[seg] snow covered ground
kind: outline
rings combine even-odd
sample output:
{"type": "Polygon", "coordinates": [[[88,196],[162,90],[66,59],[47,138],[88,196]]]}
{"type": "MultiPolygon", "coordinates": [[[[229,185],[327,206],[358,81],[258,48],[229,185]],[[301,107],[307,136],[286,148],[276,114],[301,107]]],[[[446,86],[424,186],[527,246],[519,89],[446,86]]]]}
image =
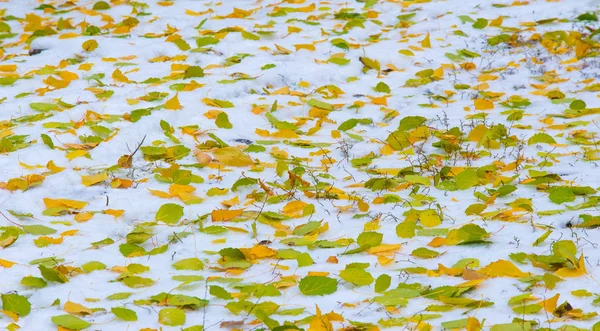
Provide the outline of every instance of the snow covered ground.
{"type": "Polygon", "coordinates": [[[382,0],[313,1],[307,0],[147,1],[56,1],[0,0],[0,286],[2,312],[0,327],[9,330],[299,330],[600,330],[596,311],[600,305],[599,172],[600,93],[597,0],[474,1],[382,0]]]}

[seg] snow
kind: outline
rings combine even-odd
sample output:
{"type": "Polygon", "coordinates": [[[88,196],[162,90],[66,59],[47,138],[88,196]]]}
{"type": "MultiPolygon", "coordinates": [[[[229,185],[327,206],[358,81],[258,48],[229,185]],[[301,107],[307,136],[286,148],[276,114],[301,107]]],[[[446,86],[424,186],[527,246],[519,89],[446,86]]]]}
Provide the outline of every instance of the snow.
{"type": "MultiPolygon", "coordinates": [[[[232,293],[239,291],[225,283],[201,281],[184,286],[170,277],[181,274],[241,279],[242,284],[272,284],[287,276],[305,277],[310,272],[327,272],[339,282],[336,293],[325,296],[303,296],[296,285],[281,289],[282,296],[247,298],[253,302],[274,301],[281,309],[306,308],[300,316],[269,316],[281,323],[314,315],[316,304],[324,314],[333,311],[343,316],[345,322],[332,322],[336,330],[354,321],[377,324],[392,318],[407,318],[407,324],[389,330],[416,329],[420,314],[439,314],[425,311],[426,306],[442,302],[421,297],[410,299],[408,306],[389,311],[371,300],[378,295],[372,285],[358,287],[340,279],[338,275],[348,263],[365,262],[374,279],[383,274],[392,276],[391,290],[402,283],[419,283],[426,287],[453,286],[466,282],[460,277],[408,273],[402,269],[418,267],[436,271],[440,264],[448,268],[463,258],[478,258],[480,268],[499,260],[510,260],[523,272],[541,276],[548,272],[527,261],[522,265],[510,259],[511,253],[551,254],[553,241],[572,240],[577,246],[577,258],[583,253],[588,274],[558,282],[553,290],[540,283],[525,291],[528,284],[509,277],[490,277],[461,297],[495,302],[493,306],[470,309],[457,307],[427,321],[435,331],[445,322],[474,316],[486,329],[519,318],[538,321],[539,327],[558,328],[566,324],[589,330],[599,319],[553,318],[551,311],[519,316],[507,302],[511,297],[530,291],[539,301],[560,294],[559,305],[565,301],[587,313],[596,311],[600,254],[595,231],[567,227],[567,222],[577,223],[580,214],[597,214],[597,206],[575,211],[549,201],[548,193],[522,183],[533,169],[559,175],[566,182],[555,185],[600,187],[597,164],[583,157],[583,146],[566,139],[574,129],[597,133],[597,114],[573,119],[554,118],[554,124],[585,120],[585,125],[555,131],[540,121],[569,107],[569,103],[553,103],[545,96],[532,94],[532,84],[544,84],[532,78],[552,69],[567,82],[548,84],[547,90],[558,88],[569,98],[584,100],[591,109],[598,105],[597,92],[582,91],[586,78],[596,78],[596,59],[592,57],[565,64],[575,53],[551,54],[538,43],[516,49],[487,46],[486,39],[503,32],[499,27],[473,28],[471,23],[461,23],[460,15],[491,20],[503,16],[502,26],[520,28],[524,40],[547,31],[583,29],[584,23],[598,29],[598,23],[576,21],[578,14],[598,11],[597,1],[531,1],[520,7],[509,1],[379,1],[369,9],[357,1],[319,1],[314,12],[292,12],[280,17],[268,16],[277,7],[306,7],[313,1],[175,1],[168,6],[148,2],[148,16],[136,16],[140,22],[125,39],[110,34],[60,39],[64,32],[81,32],[79,28],[35,39],[28,48],[45,50],[36,56],[27,56],[28,44],[16,43],[24,30],[21,21],[6,21],[17,35],[2,41],[5,53],[0,65],[17,64],[16,74],[32,76],[0,89],[0,135],[8,120],[40,113],[30,108],[32,102],[56,103],[58,99],[74,105],[38,122],[19,123],[9,130],[37,141],[26,147],[0,156],[0,182],[34,173],[44,173],[49,160],[67,169],[47,176],[42,184],[24,191],[0,189],[0,212],[21,225],[43,224],[57,230],[55,237],[66,230],[79,230],[74,236],[65,236],[62,244],[35,247],[33,234],[22,234],[13,245],[0,249],[0,259],[18,263],[9,268],[0,267],[0,293],[16,292],[29,298],[33,311],[15,322],[24,330],[56,330],[50,317],[64,314],[63,305],[69,300],[91,308],[105,308],[82,318],[92,323],[88,330],[139,330],[144,328],[174,330],[199,325],[216,330],[223,321],[245,321],[240,330],[261,327],[252,313],[235,315],[225,307],[228,301],[206,294],[208,285],[220,285],[232,293]],[[519,171],[515,192],[490,202],[485,212],[504,209],[517,198],[531,199],[533,211],[511,221],[464,214],[467,207],[480,202],[474,194],[494,187],[490,184],[449,192],[432,186],[418,191],[434,201],[416,209],[441,208],[445,216],[439,228],[457,229],[468,223],[476,223],[490,233],[489,244],[428,247],[434,236],[397,237],[396,226],[403,221],[409,204],[374,204],[373,199],[391,193],[408,200],[411,188],[390,192],[371,191],[359,185],[375,176],[349,162],[375,152],[370,169],[404,168],[421,162],[410,150],[381,155],[387,137],[405,116],[423,116],[432,131],[462,126],[465,134],[482,121],[465,118],[478,113],[473,106],[479,76],[486,70],[505,67],[513,63],[520,65],[515,70],[492,72],[500,78],[488,82],[488,91],[505,93],[499,101],[516,94],[532,101],[510,134],[525,142],[522,152],[530,168],[519,171]],[[276,159],[271,153],[274,146],[299,160],[298,164],[324,175],[320,148],[299,148],[283,140],[332,144],[325,148],[335,162],[321,179],[348,193],[354,193],[370,204],[369,217],[352,218],[361,213],[353,201],[310,198],[297,190],[295,198],[315,206],[313,215],[282,221],[292,229],[309,221],[321,221],[329,226],[317,239],[357,238],[367,223],[378,216],[384,244],[403,244],[390,263],[382,266],[374,254],[341,255],[350,248],[314,249],[283,244],[272,226],[258,223],[256,239],[252,235],[253,217],[239,223],[213,223],[209,214],[202,224],[241,227],[249,233],[230,231],[220,236],[200,232],[198,223],[187,222],[225,207],[220,203],[238,196],[242,204],[232,208],[260,211],[262,204],[246,197],[260,186],[245,187],[221,196],[206,196],[210,188],[231,188],[243,175],[282,185],[289,175],[277,176],[276,159]],[[247,147],[235,139],[272,140],[264,152],[249,154],[264,166],[264,171],[241,167],[186,168],[205,181],[191,184],[204,202],[185,206],[178,198],[164,199],[151,194],[150,190],[169,191],[170,184],[155,180],[153,169],[170,167],[165,161],[148,162],[139,151],[133,158],[135,171],[120,168],[110,173],[111,178],[147,179],[128,189],[112,188],[109,181],[85,187],[80,179],[115,165],[120,156],[131,153],[144,138],[144,145],[178,146],[164,134],[159,121],[169,122],[181,144],[195,152],[198,144],[190,135],[181,134],[180,126],[199,125],[199,143],[209,140],[209,131],[231,146],[247,147]],[[46,147],[39,135],[48,134],[57,146],[81,143],[79,136],[95,134],[86,124],[76,129],[76,134],[51,131],[44,122],[80,122],[88,111],[119,117],[134,110],[162,104],[177,94],[182,110],[157,110],[135,122],[122,120],[98,123],[119,133],[89,151],[89,156],[68,160],[63,150],[46,147]],[[315,264],[299,268],[296,260],[261,259],[239,275],[218,270],[219,250],[229,247],[249,249],[266,239],[273,250],[290,248],[310,254],[315,264]],[[184,205],[184,224],[172,226],[160,223],[151,226],[154,236],[143,245],[147,250],[169,243],[166,253],[128,258],[118,250],[134,227],[154,221],[157,209],[166,202],[184,205]],[[277,131],[263,114],[251,113],[255,105],[265,105],[267,113],[275,100],[280,108],[272,114],[279,120],[294,123],[308,120],[300,129],[305,133],[317,123],[307,103],[311,98],[342,106],[331,112],[317,133],[282,139],[261,137],[256,130],[277,131]],[[184,294],[211,301],[205,309],[187,310],[185,325],[173,327],[158,324],[159,306],[133,304],[162,292],[184,294]],[[24,276],[42,277],[31,260],[50,257],[63,258],[60,264],[77,267],[94,260],[106,264],[106,269],[69,276],[69,283],[49,282],[42,290],[20,285],[24,276]],[[194,49],[202,33],[234,27],[256,34],[260,30],[275,31],[251,41],[232,31],[208,52],[183,51],[165,38],[144,38],[144,33],[164,34],[169,25],[194,49]],[[443,79],[413,88],[404,86],[418,72],[454,63],[445,55],[465,48],[483,56],[471,60],[478,67],[471,71],[445,69],[443,79]],[[77,222],[70,213],[56,217],[44,216],[44,198],[81,200],[89,203],[82,211],[125,210],[119,218],[98,212],[89,221],[77,222]],[[77,56],[94,66],[86,72],[74,64],[61,69],[79,75],[68,87],[40,94],[48,75],[30,73],[77,56]],[[174,63],[203,66],[205,77],[192,79],[205,86],[190,92],[176,92],[168,87],[191,79],[169,79],[174,63]],[[138,275],[156,281],[151,287],[131,289],[115,279],[121,274],[110,268],[133,263],[145,264],[151,270],[138,275]],[[204,113],[216,108],[201,102],[204,98],[227,100],[236,106],[225,109],[233,129],[218,128],[204,113]],[[337,36],[345,22],[332,17],[342,9],[359,12],[378,11],[379,25],[371,19],[337,36]],[[350,118],[371,118],[375,125],[359,125],[349,131],[365,139],[357,142],[346,134],[333,139],[331,131],[350,118]],[[115,93],[104,101],[85,88],[98,85],[84,78],[104,72],[103,84],[115,93]],[[191,256],[201,259],[206,267],[200,271],[177,271],[170,265],[191,256]],[[109,309],[120,305],[136,311],[139,320],[130,323],[116,319],[109,309]],[[374,70],[363,72],[360,56],[378,60],[382,69],[399,68],[379,77],[374,70]],[[372,88],[383,81],[391,88],[386,106],[373,104],[371,98],[384,96],[372,88]],[[432,46],[407,57],[397,52],[419,44],[429,33],[432,46]],[[527,139],[544,130],[559,144],[527,144],[527,139]],[[163,101],[128,103],[153,91],[170,93],[163,101]],[[409,255],[420,246],[441,252],[438,258],[422,259],[409,255]],[[332,84],[345,93],[328,100],[314,90],[332,84]],[[111,77],[118,61],[135,64],[118,68],[132,83],[115,82],[111,77]],[[242,52],[252,55],[229,67],[210,67],[242,52]],[[216,17],[230,14],[236,8],[257,9],[246,19],[216,17]],[[345,67],[323,62],[338,52],[351,62],[345,67]],[[520,24],[554,17],[566,20],[528,28],[520,24]],[[345,51],[330,44],[335,37],[360,46],[345,51]],[[414,12],[413,25],[401,29],[397,16],[414,12]],[[432,95],[444,95],[447,90],[456,92],[450,102],[432,101],[432,95]],[[90,39],[98,40],[99,48],[85,53],[80,45],[90,39]],[[111,237],[116,243],[97,249],[90,249],[91,243],[111,237]],[[172,57],[184,54],[188,57],[181,61],[149,62],[160,56],[172,57]],[[287,87],[306,96],[266,94],[287,87]],[[221,84],[241,72],[256,79],[221,84]],[[117,292],[134,292],[126,299],[107,301],[106,297],[117,292]],[[322,15],[316,26],[292,21],[322,15]],[[16,219],[7,210],[33,214],[36,218],[16,219]],[[353,142],[347,158],[339,147],[342,140],[353,142]],[[314,44],[316,51],[295,50],[294,44],[314,44]],[[531,245],[548,229],[554,230],[541,245],[531,245]],[[291,51],[290,55],[275,55],[275,43],[291,51]],[[577,297],[570,292],[583,288],[595,296],[577,297]],[[197,16],[186,15],[186,10],[201,12],[210,9],[215,12],[197,16]],[[140,83],[150,77],[165,78],[158,84],[140,83]],[[171,240],[170,235],[191,231],[188,237],[171,240]],[[563,212],[545,217],[538,212],[558,209],[563,212]],[[390,109],[400,113],[390,121],[385,118],[390,109]],[[470,84],[469,90],[455,90],[455,84],[470,84]],[[357,110],[349,108],[356,100],[366,104],[357,110]],[[302,28],[300,32],[288,34],[288,25],[302,28]],[[27,170],[20,163],[44,166],[27,170]],[[378,42],[368,41],[373,34],[381,34],[378,42]],[[325,262],[331,256],[337,256],[338,264],[325,262]],[[255,25],[272,23],[272,27],[260,29],[255,25]],[[492,3],[505,3],[509,7],[497,8],[492,3]],[[453,34],[455,30],[462,30],[468,37],[453,34]],[[275,64],[273,69],[260,69],[267,64],[275,64]],[[553,164],[539,166],[545,158],[553,164]],[[437,108],[421,107],[432,102],[437,108]],[[208,17],[201,29],[195,28],[208,17]]],[[[57,16],[35,9],[41,1],[0,1],[0,13],[21,18],[33,12],[55,24],[59,17],[70,18],[74,26],[84,21],[91,25],[104,26],[103,18],[72,10],[57,16]]],[[[465,159],[440,161],[434,168],[439,170],[443,165],[483,167],[497,160],[507,164],[516,160],[516,147],[502,147],[468,164],[465,159]]],[[[102,11],[117,23],[132,14],[127,1],[111,1],[111,9],[102,11]]],[[[511,125],[498,100],[484,122],[511,125]]],[[[443,154],[443,150],[432,147],[433,137],[423,145],[424,155],[443,154]]],[[[266,205],[263,211],[280,212],[289,201],[266,205]]],[[[198,162],[192,153],[176,163],[187,166],[198,162]]],[[[92,9],[93,1],[73,1],[78,7],[92,9]]],[[[0,326],[6,327],[14,321],[2,315],[0,326]]],[[[487,151],[473,142],[464,143],[472,149],[487,151]]],[[[578,197],[570,206],[585,202],[591,197],[578,197]]],[[[272,185],[270,189],[284,195],[283,186],[272,185]]],[[[500,175],[511,178],[516,172],[508,170],[500,175]]],[[[14,225],[0,216],[1,226],[14,225]]],[[[302,179],[313,182],[307,173],[302,179]]],[[[298,325],[308,330],[308,323],[298,325]]]]}

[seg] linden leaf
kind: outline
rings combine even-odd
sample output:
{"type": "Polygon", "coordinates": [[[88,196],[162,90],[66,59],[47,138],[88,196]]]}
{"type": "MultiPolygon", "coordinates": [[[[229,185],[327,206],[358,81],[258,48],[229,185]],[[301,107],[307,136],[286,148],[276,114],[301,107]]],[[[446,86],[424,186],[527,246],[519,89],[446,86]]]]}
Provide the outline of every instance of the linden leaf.
{"type": "Polygon", "coordinates": [[[174,224],[178,222],[181,218],[183,216],[183,212],[184,208],[178,204],[168,203],[169,204],[164,204],[160,207],[155,216],[155,220],[169,224],[174,224]]]}
{"type": "Polygon", "coordinates": [[[226,166],[244,167],[254,165],[254,162],[251,157],[246,154],[236,147],[223,147],[213,152],[214,157],[222,164],[226,166]]]}
{"type": "Polygon", "coordinates": [[[204,267],[204,263],[203,265],[202,261],[197,258],[187,258],[189,259],[184,259],[172,264],[173,268],[177,270],[202,270],[204,267]]]}
{"type": "Polygon", "coordinates": [[[92,40],[85,41],[82,45],[82,49],[86,52],[91,52],[95,50],[98,46],[98,42],[97,41],[92,39],[92,40]]]}
{"type": "Polygon", "coordinates": [[[550,191],[549,198],[553,203],[557,204],[561,204],[565,202],[570,202],[574,201],[576,197],[574,192],[572,188],[566,187],[558,187],[556,188],[552,188],[550,191]]]}
{"type": "Polygon", "coordinates": [[[455,177],[456,187],[459,189],[463,190],[475,186],[479,184],[479,179],[475,170],[471,169],[468,169],[461,172],[455,177]]]}
{"type": "Polygon", "coordinates": [[[30,313],[31,309],[31,305],[27,298],[18,294],[2,294],[1,296],[2,306],[2,310],[10,312],[17,314],[20,318],[26,316],[30,313]]]}
{"type": "Polygon", "coordinates": [[[419,215],[419,219],[423,225],[423,226],[428,227],[435,227],[441,224],[443,222],[442,221],[436,210],[430,209],[424,211],[419,215]]]}
{"type": "Polygon", "coordinates": [[[337,280],[324,276],[307,276],[300,281],[299,286],[300,291],[305,295],[326,295],[331,294],[337,291],[337,280]]]}
{"type": "Polygon", "coordinates": [[[53,323],[57,325],[68,329],[75,330],[79,330],[84,329],[90,326],[90,323],[75,316],[70,314],[64,314],[66,315],[53,316],[51,319],[53,323]]]}
{"type": "Polygon", "coordinates": [[[85,186],[89,186],[97,184],[104,181],[108,179],[108,173],[104,172],[94,175],[86,176],[82,176],[82,184],[85,186]]]}
{"type": "Polygon", "coordinates": [[[386,274],[382,274],[376,279],[375,284],[374,290],[378,293],[382,293],[386,291],[389,287],[391,283],[391,276],[390,276],[386,274]]]}
{"type": "Polygon", "coordinates": [[[111,312],[120,319],[126,321],[137,321],[137,313],[133,310],[122,307],[113,307],[112,309],[111,307],[111,312]]]}
{"type": "Polygon", "coordinates": [[[484,99],[475,99],[474,101],[474,105],[476,110],[489,110],[494,109],[494,103],[491,101],[484,99]]]}
{"type": "Polygon", "coordinates": [[[215,122],[215,124],[220,128],[230,129],[233,127],[229,120],[227,113],[223,112],[222,112],[217,115],[215,122]]]}
{"type": "Polygon", "coordinates": [[[365,286],[370,284],[374,282],[374,279],[370,273],[363,269],[357,268],[346,268],[340,272],[340,278],[357,286],[365,286]]]}
{"type": "Polygon", "coordinates": [[[517,268],[514,264],[509,261],[505,260],[499,260],[490,264],[478,270],[478,272],[486,276],[491,277],[512,277],[514,278],[525,277],[529,274],[523,272],[517,268]]]}
{"type": "Polygon", "coordinates": [[[80,304],[75,303],[70,301],[67,301],[64,305],[63,309],[67,312],[73,314],[84,315],[88,315],[92,314],[92,310],[80,304]]]}
{"type": "Polygon", "coordinates": [[[182,309],[176,308],[163,308],[159,313],[158,320],[160,324],[171,326],[177,326],[185,324],[186,318],[186,314],[182,309]]]}

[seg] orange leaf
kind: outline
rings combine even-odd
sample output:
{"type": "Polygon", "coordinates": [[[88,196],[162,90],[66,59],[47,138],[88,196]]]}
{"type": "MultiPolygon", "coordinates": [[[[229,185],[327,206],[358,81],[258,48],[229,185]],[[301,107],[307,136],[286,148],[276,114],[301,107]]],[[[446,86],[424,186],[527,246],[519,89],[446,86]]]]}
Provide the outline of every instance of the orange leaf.
{"type": "Polygon", "coordinates": [[[211,214],[213,223],[214,222],[224,222],[229,221],[241,215],[242,215],[243,209],[231,210],[226,210],[216,209],[218,210],[213,210],[211,214]]]}

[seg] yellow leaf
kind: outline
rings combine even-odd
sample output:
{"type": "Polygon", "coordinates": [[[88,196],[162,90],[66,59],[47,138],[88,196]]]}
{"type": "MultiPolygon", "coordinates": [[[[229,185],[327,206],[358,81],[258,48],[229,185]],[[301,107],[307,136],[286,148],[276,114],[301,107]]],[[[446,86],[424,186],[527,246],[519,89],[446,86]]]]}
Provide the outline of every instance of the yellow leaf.
{"type": "Polygon", "coordinates": [[[178,94],[175,95],[175,96],[167,101],[166,102],[164,106],[165,109],[172,110],[179,110],[183,108],[180,103],[178,98],[178,94]]]}
{"type": "Polygon", "coordinates": [[[231,210],[226,210],[216,209],[218,210],[213,210],[211,214],[213,223],[214,222],[224,222],[229,221],[237,217],[242,215],[243,211],[243,209],[231,210]]]}
{"type": "Polygon", "coordinates": [[[68,153],[64,156],[70,160],[72,160],[76,158],[85,156],[89,156],[89,155],[88,151],[84,150],[75,150],[68,153]]]}
{"type": "Polygon", "coordinates": [[[19,318],[19,315],[13,311],[3,310],[2,312],[7,316],[14,320],[13,321],[17,322],[19,318]]]}
{"type": "Polygon", "coordinates": [[[421,46],[424,48],[431,48],[430,36],[429,32],[423,40],[422,39],[421,46]]]}
{"type": "Polygon", "coordinates": [[[120,216],[126,211],[122,210],[112,209],[108,209],[102,212],[105,214],[110,215],[114,217],[115,219],[120,216]]]}
{"type": "Polygon", "coordinates": [[[481,325],[479,321],[474,317],[468,317],[467,326],[467,331],[480,331],[481,329],[481,325]]]}
{"type": "Polygon", "coordinates": [[[254,260],[264,258],[273,257],[277,255],[277,251],[274,250],[266,246],[262,245],[256,245],[249,249],[245,248],[247,249],[242,248],[240,249],[246,258],[249,259],[254,260]]]}
{"type": "Polygon", "coordinates": [[[294,46],[297,52],[298,51],[302,49],[305,49],[311,51],[315,51],[316,49],[314,45],[310,44],[294,44],[294,46]]]}
{"type": "Polygon", "coordinates": [[[528,274],[523,272],[511,262],[506,260],[499,260],[490,264],[478,270],[478,272],[486,276],[491,277],[509,277],[518,278],[528,276],[528,274]]]}
{"type": "Polygon", "coordinates": [[[80,209],[84,208],[87,204],[87,202],[74,200],[64,199],[58,199],[44,198],[43,200],[46,207],[47,208],[53,208],[62,207],[76,209],[80,209]]]}
{"type": "Polygon", "coordinates": [[[502,25],[503,21],[503,18],[504,17],[500,16],[499,17],[491,21],[490,20],[489,26],[491,26],[498,27],[502,25]]]}
{"type": "Polygon", "coordinates": [[[410,50],[399,50],[398,52],[401,54],[408,56],[414,56],[414,53],[410,50]]]}
{"type": "Polygon", "coordinates": [[[364,213],[368,211],[369,209],[369,204],[365,202],[362,199],[358,201],[358,205],[359,211],[364,213]]]}
{"type": "Polygon", "coordinates": [[[130,81],[118,68],[113,71],[112,76],[113,79],[118,82],[129,83],[130,81]]]}
{"type": "Polygon", "coordinates": [[[90,212],[82,212],[84,213],[79,213],[74,216],[74,220],[78,222],[85,222],[89,220],[93,217],[94,214],[90,212]]]}
{"type": "Polygon", "coordinates": [[[107,179],[108,179],[108,174],[104,172],[94,175],[86,176],[82,176],[82,184],[85,186],[90,186],[101,182],[107,179]]]}
{"type": "Polygon", "coordinates": [[[36,239],[37,240],[44,242],[47,242],[51,244],[59,244],[63,242],[64,238],[62,237],[54,238],[47,236],[41,236],[36,239]]]}
{"type": "Polygon", "coordinates": [[[333,327],[327,316],[322,316],[322,314],[317,304],[316,308],[316,312],[315,316],[311,321],[309,326],[308,331],[333,331],[333,327]]]}
{"type": "Polygon", "coordinates": [[[0,72],[12,72],[16,71],[17,67],[17,65],[15,64],[7,64],[3,65],[0,65],[0,72]]]}
{"type": "Polygon", "coordinates": [[[49,76],[48,78],[44,80],[44,83],[58,89],[67,87],[70,83],[70,81],[62,80],[57,79],[52,76],[49,76]]]}
{"type": "Polygon", "coordinates": [[[440,225],[442,222],[438,214],[435,210],[429,209],[424,211],[420,214],[419,218],[424,227],[434,227],[440,225]]]}
{"type": "Polygon", "coordinates": [[[10,268],[15,264],[17,263],[9,261],[8,260],[0,259],[0,266],[1,266],[5,268],[10,268]]]}
{"type": "Polygon", "coordinates": [[[82,305],[69,301],[67,301],[64,305],[63,309],[67,312],[72,314],[83,315],[88,315],[92,314],[92,310],[82,305]]]}
{"type": "Polygon", "coordinates": [[[231,207],[240,203],[239,197],[237,195],[233,198],[228,200],[225,200],[221,201],[221,204],[227,207],[231,207]]]}
{"type": "Polygon", "coordinates": [[[86,42],[82,43],[82,49],[86,52],[91,52],[95,50],[98,46],[98,42],[97,41],[92,39],[93,40],[84,41],[86,42]]]}
{"type": "Polygon", "coordinates": [[[387,97],[383,96],[385,97],[379,97],[373,98],[372,97],[371,102],[376,105],[380,105],[387,106],[387,97]]]}
{"type": "Polygon", "coordinates": [[[168,193],[163,191],[157,190],[148,189],[151,193],[153,195],[161,198],[165,198],[168,199],[173,197],[172,195],[168,193]]]}
{"type": "Polygon", "coordinates": [[[300,217],[302,216],[302,212],[305,207],[309,205],[308,204],[304,202],[296,200],[295,200],[288,203],[283,207],[282,214],[283,214],[289,217],[296,218],[300,217]]]}
{"type": "Polygon", "coordinates": [[[377,246],[369,248],[369,254],[379,254],[388,255],[386,254],[391,253],[395,252],[400,249],[402,245],[400,244],[382,244],[377,246]]]}
{"type": "Polygon", "coordinates": [[[64,237],[67,236],[73,236],[78,233],[79,230],[75,230],[77,229],[73,230],[68,230],[61,233],[60,236],[64,237]]]}
{"type": "Polygon", "coordinates": [[[228,147],[221,148],[213,152],[215,159],[219,161],[222,165],[229,166],[242,167],[254,165],[254,162],[250,156],[240,150],[239,148],[235,147],[228,146],[228,147]]]}
{"type": "Polygon", "coordinates": [[[548,312],[553,313],[556,308],[558,300],[560,296],[560,295],[558,292],[556,295],[550,298],[544,300],[538,303],[540,305],[548,312]]]}
{"type": "Polygon", "coordinates": [[[483,99],[475,99],[474,101],[474,105],[476,110],[489,110],[494,109],[494,105],[491,101],[483,99]]]}

